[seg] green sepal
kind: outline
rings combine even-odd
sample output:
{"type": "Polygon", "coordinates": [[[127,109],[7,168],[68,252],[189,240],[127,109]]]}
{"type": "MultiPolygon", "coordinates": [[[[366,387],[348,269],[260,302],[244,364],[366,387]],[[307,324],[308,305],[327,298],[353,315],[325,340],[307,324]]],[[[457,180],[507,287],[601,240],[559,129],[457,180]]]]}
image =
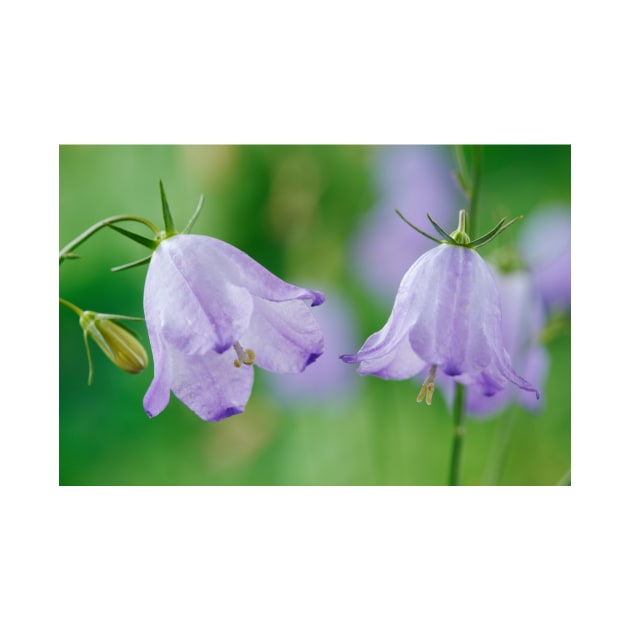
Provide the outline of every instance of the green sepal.
{"type": "Polygon", "coordinates": [[[199,200],[198,205],[194,213],[188,222],[182,233],[185,234],[189,234],[201,211],[204,201],[204,195],[202,194],[199,200]]]}
{"type": "Polygon", "coordinates": [[[115,320],[138,321],[145,321],[143,317],[129,316],[116,314],[112,314],[96,313],[95,319],[99,320],[104,319],[115,320]]]}
{"type": "Polygon", "coordinates": [[[430,214],[426,214],[429,220],[436,230],[447,242],[451,244],[458,245],[457,241],[449,234],[440,227],[433,219],[430,214]]]}
{"type": "Polygon", "coordinates": [[[113,225],[109,225],[108,227],[137,242],[152,250],[156,249],[159,243],[156,239],[150,239],[134,233],[123,228],[113,225]]]}
{"type": "Polygon", "coordinates": [[[159,178],[160,196],[161,196],[162,208],[165,230],[167,237],[177,234],[169,207],[164,189],[162,180],[159,178]]]}
{"type": "Polygon", "coordinates": [[[141,317],[137,317],[117,315],[109,315],[101,314],[95,319],[110,319],[116,322],[116,324],[125,330],[138,340],[140,340],[138,333],[124,324],[123,324],[121,320],[132,321],[146,321],[141,317]]]}
{"type": "Polygon", "coordinates": [[[136,267],[144,265],[149,263],[152,257],[152,254],[146,257],[136,261],[115,267],[110,270],[113,272],[117,272],[136,267]]]}
{"type": "Polygon", "coordinates": [[[505,223],[506,219],[504,218],[489,232],[483,236],[471,242],[468,246],[472,248],[478,248],[488,243],[492,240],[502,232],[517,221],[522,219],[524,215],[520,215],[507,223],[505,223]]]}
{"type": "Polygon", "coordinates": [[[93,376],[93,366],[89,344],[88,337],[88,333],[86,329],[84,329],[83,334],[85,343],[88,361],[89,370],[88,375],[88,386],[90,386],[92,382],[93,376]]]}
{"type": "Polygon", "coordinates": [[[419,228],[412,223],[402,215],[402,213],[395,208],[395,211],[402,220],[406,223],[412,228],[427,238],[439,244],[444,244],[444,241],[441,241],[430,235],[419,228]]]}

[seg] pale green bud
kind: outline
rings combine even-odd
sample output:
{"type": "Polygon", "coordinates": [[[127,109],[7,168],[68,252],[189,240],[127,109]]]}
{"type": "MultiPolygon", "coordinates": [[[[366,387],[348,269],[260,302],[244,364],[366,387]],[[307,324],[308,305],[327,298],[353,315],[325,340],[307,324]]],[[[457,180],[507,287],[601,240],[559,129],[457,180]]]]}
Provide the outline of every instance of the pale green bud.
{"type": "Polygon", "coordinates": [[[128,373],[138,374],[148,366],[148,356],[143,346],[133,333],[121,324],[113,320],[118,319],[138,319],[96,313],[91,311],[83,311],[80,316],[80,324],[83,330],[90,364],[89,383],[92,378],[92,366],[88,342],[88,335],[91,336],[107,357],[117,366],[128,373]]]}

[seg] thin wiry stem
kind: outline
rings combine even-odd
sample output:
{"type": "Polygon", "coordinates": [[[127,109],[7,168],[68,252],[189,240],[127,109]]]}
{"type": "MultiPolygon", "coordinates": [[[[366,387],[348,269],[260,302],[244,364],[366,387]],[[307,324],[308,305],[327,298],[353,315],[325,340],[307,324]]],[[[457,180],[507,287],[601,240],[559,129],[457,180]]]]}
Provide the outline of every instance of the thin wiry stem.
{"type": "Polygon", "coordinates": [[[119,215],[103,219],[89,228],[64,247],[59,253],[60,265],[72,250],[85,241],[95,233],[101,229],[115,223],[125,221],[135,221],[143,224],[150,228],[157,237],[160,232],[159,228],[150,221],[141,217],[130,215],[119,215]]]}
{"type": "Polygon", "coordinates": [[[81,317],[83,310],[66,300],[60,297],[59,298],[59,303],[71,310],[76,314],[81,317]]]}
{"type": "Polygon", "coordinates": [[[454,421],[454,435],[453,439],[451,461],[449,475],[449,485],[459,485],[460,476],[461,458],[465,428],[465,408],[466,390],[464,385],[457,382],[453,409],[454,421]]]}
{"type": "MultiPolygon", "coordinates": [[[[454,430],[449,480],[449,485],[458,485],[460,477],[460,470],[465,430],[466,389],[464,385],[456,383],[455,399],[453,408],[454,424],[454,430]]],[[[468,226],[468,234],[472,239],[475,232],[475,224],[479,185],[481,173],[481,147],[475,145],[474,150],[474,155],[472,181],[470,193],[470,202],[467,219],[468,226]]]]}
{"type": "Polygon", "coordinates": [[[481,176],[482,156],[481,147],[477,145],[473,147],[473,156],[472,179],[470,203],[468,217],[468,233],[472,241],[476,235],[477,217],[477,210],[479,189],[479,185],[481,176]]]}

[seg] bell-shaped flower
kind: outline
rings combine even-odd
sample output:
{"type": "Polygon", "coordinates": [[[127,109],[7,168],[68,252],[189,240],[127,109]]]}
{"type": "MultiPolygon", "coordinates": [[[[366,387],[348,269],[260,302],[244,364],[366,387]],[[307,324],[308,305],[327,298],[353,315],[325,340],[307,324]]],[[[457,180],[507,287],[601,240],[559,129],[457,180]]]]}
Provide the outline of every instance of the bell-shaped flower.
{"type": "MultiPolygon", "coordinates": [[[[449,236],[439,229],[451,241],[439,245],[419,257],[404,276],[400,284],[391,315],[383,328],[369,337],[357,354],[341,356],[346,363],[359,363],[358,372],[386,379],[407,379],[427,370],[428,375],[418,397],[420,402],[424,396],[430,404],[438,371],[465,385],[474,385],[486,396],[492,396],[511,383],[540,397],[535,387],[515,372],[503,342],[499,293],[491,271],[473,246],[488,243],[490,234],[471,244],[463,229],[465,214],[460,212],[460,229],[449,236]]],[[[491,233],[495,235],[505,228],[500,225],[491,233]]]]}
{"type": "Polygon", "coordinates": [[[325,301],[321,293],[301,288],[284,282],[237,248],[210,236],[179,234],[162,241],[153,253],[145,282],[144,310],[154,361],[154,378],[144,398],[144,410],[152,418],[168,405],[171,391],[201,418],[207,421],[217,421],[243,411],[251,393],[254,378],[253,364],[275,373],[301,372],[323,353],[323,335],[306,302],[314,306],[325,301]]]}

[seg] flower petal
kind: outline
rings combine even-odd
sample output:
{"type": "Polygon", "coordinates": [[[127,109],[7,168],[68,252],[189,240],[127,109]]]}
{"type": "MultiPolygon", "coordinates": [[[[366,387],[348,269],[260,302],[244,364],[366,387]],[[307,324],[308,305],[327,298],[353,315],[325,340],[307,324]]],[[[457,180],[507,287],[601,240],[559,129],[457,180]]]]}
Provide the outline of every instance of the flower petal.
{"type": "Polygon", "coordinates": [[[516,385],[521,389],[526,391],[535,393],[537,401],[540,399],[540,391],[528,381],[516,373],[512,366],[510,356],[504,348],[503,352],[498,355],[498,359],[494,365],[505,378],[516,385]]]}
{"type": "Polygon", "coordinates": [[[502,350],[499,298],[497,288],[491,273],[477,252],[467,248],[448,245],[442,245],[436,248],[438,255],[433,259],[431,268],[427,270],[432,280],[432,299],[425,299],[420,308],[417,322],[410,331],[411,346],[427,363],[439,365],[446,374],[452,376],[478,372],[491,363],[494,353],[502,350]]]}
{"type": "Polygon", "coordinates": [[[189,235],[178,235],[163,241],[153,255],[145,283],[144,307],[147,323],[160,330],[166,340],[184,354],[202,354],[212,350],[223,352],[235,343],[248,326],[253,306],[251,297],[245,288],[230,283],[222,266],[223,259],[214,250],[215,238],[189,235]]]}
{"type": "Polygon", "coordinates": [[[291,300],[280,302],[274,302],[254,297],[254,310],[249,328],[240,340],[243,346],[252,349],[255,354],[255,364],[271,372],[289,373],[300,372],[322,354],[324,342],[322,332],[309,307],[301,300],[291,300]]]}
{"type": "MultiPolygon", "coordinates": [[[[215,239],[211,239],[216,252],[222,256],[222,267],[230,273],[229,279],[233,283],[246,288],[253,295],[275,302],[296,299],[312,299],[312,306],[316,306],[324,302],[325,297],[322,293],[302,288],[285,282],[273,274],[249,256],[237,248],[225,242],[215,239]]],[[[197,237],[210,239],[212,237],[197,237]]]]}
{"type": "Polygon", "coordinates": [[[363,375],[371,375],[390,380],[403,380],[411,377],[417,374],[424,368],[426,364],[413,350],[409,342],[408,335],[388,353],[376,358],[362,360],[357,372],[363,375]]]}
{"type": "Polygon", "coordinates": [[[154,365],[154,377],[143,399],[143,404],[145,411],[149,417],[153,417],[160,413],[167,405],[170,399],[170,393],[171,387],[170,383],[171,377],[170,360],[163,340],[155,332],[152,327],[148,327],[149,336],[154,365]]]}
{"type": "Polygon", "coordinates": [[[423,305],[429,298],[426,282],[427,270],[432,269],[432,261],[436,258],[439,247],[431,250],[419,258],[410,268],[402,279],[394,304],[391,315],[383,328],[369,337],[356,355],[342,355],[342,360],[347,363],[378,360],[374,365],[384,366],[389,360],[384,357],[394,357],[400,343],[407,338],[409,330],[416,322],[423,305]]]}
{"type": "Polygon", "coordinates": [[[172,392],[202,419],[208,421],[218,421],[227,417],[243,412],[251,393],[254,375],[252,366],[243,365],[239,369],[234,366],[235,354],[230,351],[220,354],[211,351],[203,355],[185,355],[170,347],[170,356],[172,364],[172,392]]]}

